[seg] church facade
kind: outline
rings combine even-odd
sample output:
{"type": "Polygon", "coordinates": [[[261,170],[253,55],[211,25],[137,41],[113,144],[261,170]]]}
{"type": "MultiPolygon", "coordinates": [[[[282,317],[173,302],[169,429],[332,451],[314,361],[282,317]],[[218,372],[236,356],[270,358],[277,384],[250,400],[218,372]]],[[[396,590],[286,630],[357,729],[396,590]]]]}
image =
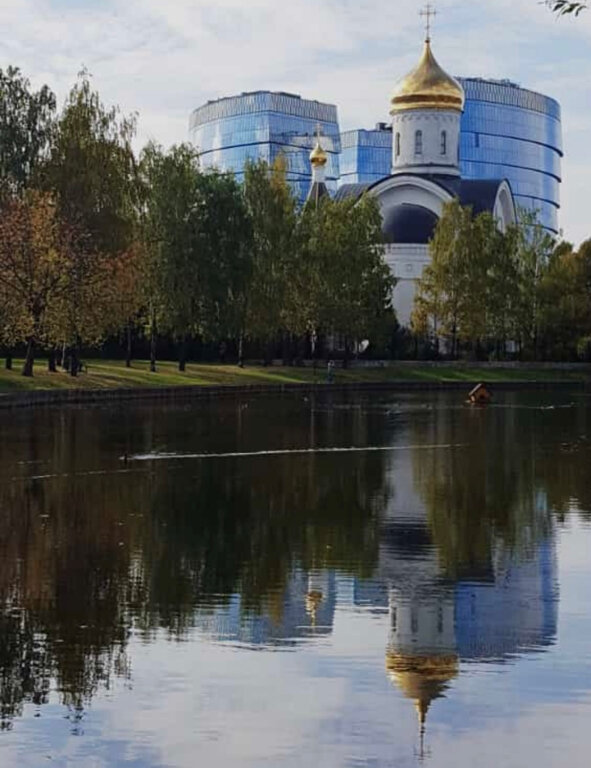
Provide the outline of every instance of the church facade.
{"type": "Polygon", "coordinates": [[[397,280],[393,302],[401,325],[409,325],[417,283],[430,259],[428,245],[433,235],[445,203],[457,198],[460,203],[471,207],[475,215],[486,211],[493,215],[500,229],[504,230],[516,221],[516,208],[510,184],[505,178],[471,180],[462,178],[460,171],[460,124],[465,101],[464,89],[461,84],[442,69],[434,57],[428,35],[419,64],[397,84],[391,99],[392,133],[392,174],[371,183],[342,185],[337,192],[337,199],[360,198],[364,193],[376,197],[381,210],[387,262],[397,280]]]}

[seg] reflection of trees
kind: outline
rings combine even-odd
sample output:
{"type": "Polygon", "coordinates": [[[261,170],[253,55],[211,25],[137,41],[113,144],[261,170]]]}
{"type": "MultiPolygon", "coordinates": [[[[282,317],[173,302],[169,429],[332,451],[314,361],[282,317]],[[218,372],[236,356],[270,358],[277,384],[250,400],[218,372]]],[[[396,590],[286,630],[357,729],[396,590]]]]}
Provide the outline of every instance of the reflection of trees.
{"type": "Polygon", "coordinates": [[[151,615],[144,617],[148,624],[161,624],[180,631],[178,622],[191,621],[191,609],[198,603],[212,603],[239,590],[246,608],[259,611],[283,590],[295,565],[307,570],[334,567],[364,575],[371,574],[377,558],[376,514],[384,500],[382,459],[374,453],[362,457],[321,455],[288,456],[200,462],[185,470],[163,475],[158,483],[153,504],[153,514],[142,545],[144,579],[149,585],[143,609],[151,615]]]}
{"type": "MultiPolygon", "coordinates": [[[[0,444],[0,695],[2,724],[7,728],[25,703],[44,704],[55,687],[76,721],[98,688],[110,685],[113,674],[127,675],[126,646],[131,627],[152,631],[161,627],[176,635],[192,625],[196,609],[217,604],[239,591],[246,610],[281,615],[282,593],[294,569],[348,568],[358,574],[370,574],[377,558],[377,517],[388,498],[382,454],[313,454],[132,465],[125,474],[118,456],[159,446],[168,433],[175,435],[175,450],[195,450],[195,443],[207,451],[246,450],[359,442],[381,437],[367,434],[368,418],[309,411],[288,403],[276,420],[261,418],[261,412],[227,403],[203,413],[154,409],[129,410],[122,414],[100,411],[37,412],[28,418],[18,415],[18,445],[0,444]],[[102,468],[106,474],[84,474],[102,468]],[[55,472],[58,476],[30,479],[55,472]]],[[[383,429],[377,421],[370,429],[383,429]]]]}
{"type": "MultiPolygon", "coordinates": [[[[548,420],[543,418],[544,412],[533,408],[496,408],[484,409],[443,407],[436,410],[432,418],[414,423],[414,441],[420,444],[451,444],[459,447],[448,450],[415,450],[413,457],[415,483],[425,503],[431,532],[446,575],[453,579],[484,574],[490,571],[494,543],[500,541],[507,547],[527,553],[550,531],[548,513],[556,502],[547,464],[550,457],[555,471],[572,473],[564,468],[556,470],[558,465],[571,462],[570,458],[543,444],[550,434],[548,420]]],[[[582,485],[576,489],[571,486],[570,493],[587,493],[582,485]]]]}
{"type": "Polygon", "coordinates": [[[0,601],[2,606],[1,673],[3,721],[18,713],[23,702],[45,703],[52,678],[65,704],[78,713],[100,685],[108,685],[110,672],[115,664],[122,668],[127,634],[124,594],[125,580],[129,572],[129,532],[118,522],[132,500],[121,488],[102,481],[86,483],[59,478],[47,481],[34,481],[2,488],[1,501],[0,543],[4,564],[0,573],[0,601]]]}
{"type": "Polygon", "coordinates": [[[540,430],[542,439],[549,444],[542,444],[536,454],[535,476],[537,485],[545,490],[549,508],[563,517],[575,507],[583,517],[591,518],[591,485],[590,478],[591,456],[591,402],[588,397],[575,400],[575,406],[545,411],[540,430]]]}

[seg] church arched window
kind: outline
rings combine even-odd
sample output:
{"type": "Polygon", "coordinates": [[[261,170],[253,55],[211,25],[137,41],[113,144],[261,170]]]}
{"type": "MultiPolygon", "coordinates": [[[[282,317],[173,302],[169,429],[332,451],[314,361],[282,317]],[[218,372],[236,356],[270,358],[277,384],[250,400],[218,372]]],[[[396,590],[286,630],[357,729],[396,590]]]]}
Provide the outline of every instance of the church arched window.
{"type": "Polygon", "coordinates": [[[446,155],[447,153],[447,132],[442,130],[441,135],[441,155],[446,155]]]}
{"type": "Polygon", "coordinates": [[[400,133],[397,132],[395,138],[395,153],[396,157],[399,157],[401,152],[400,133]]]}
{"type": "Polygon", "coordinates": [[[422,155],[423,151],[423,134],[421,130],[417,130],[415,134],[415,155],[422,155]]]}

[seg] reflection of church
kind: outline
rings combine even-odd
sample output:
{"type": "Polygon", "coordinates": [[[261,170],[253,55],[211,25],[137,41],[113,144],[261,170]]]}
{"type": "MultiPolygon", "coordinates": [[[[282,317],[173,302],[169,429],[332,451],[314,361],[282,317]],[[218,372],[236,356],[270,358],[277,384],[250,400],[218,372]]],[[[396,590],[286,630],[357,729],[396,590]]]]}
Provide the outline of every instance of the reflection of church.
{"type": "Polygon", "coordinates": [[[404,553],[395,547],[383,553],[392,562],[385,564],[388,573],[390,630],[386,660],[387,673],[403,693],[414,701],[423,733],[428,710],[434,700],[442,697],[460,670],[460,663],[481,662],[506,662],[517,655],[541,650],[554,642],[557,626],[557,584],[555,544],[551,534],[527,555],[512,552],[499,541],[493,543],[489,573],[464,574],[456,583],[441,580],[436,549],[426,547],[422,558],[410,553],[414,566],[410,577],[404,553]]]}
{"type": "Polygon", "coordinates": [[[429,523],[424,502],[413,483],[413,453],[405,451],[396,455],[395,494],[380,521],[378,557],[373,578],[361,579],[332,570],[293,568],[285,585],[255,610],[237,593],[229,605],[200,611],[196,624],[215,640],[243,643],[255,647],[291,646],[316,638],[326,638],[333,630],[336,606],[362,611],[371,622],[372,615],[389,613],[389,627],[385,663],[388,676],[403,695],[414,702],[423,738],[428,712],[435,701],[443,698],[467,663],[504,663],[519,655],[542,651],[554,642],[557,628],[557,578],[554,533],[543,500],[533,505],[523,548],[510,548],[500,534],[491,531],[483,561],[460,568],[461,576],[445,578],[437,540],[429,523]]]}
{"type": "Polygon", "coordinates": [[[328,635],[332,633],[337,596],[337,579],[334,571],[324,570],[305,571],[297,568],[292,571],[284,588],[264,598],[260,609],[255,610],[241,594],[235,594],[228,605],[204,607],[200,608],[195,619],[196,626],[207,635],[218,641],[228,641],[253,646],[293,645],[306,639],[328,635]]]}
{"type": "MultiPolygon", "coordinates": [[[[465,102],[465,94],[462,85],[443,70],[434,57],[428,28],[423,53],[418,65],[397,85],[391,99],[393,146],[391,174],[373,183],[342,185],[337,192],[337,199],[360,198],[365,192],[378,200],[383,220],[382,230],[386,244],[386,261],[397,281],[393,301],[400,324],[409,325],[416,284],[429,260],[428,247],[445,204],[455,199],[463,205],[471,207],[474,215],[487,212],[494,217],[502,231],[516,221],[516,209],[512,191],[508,181],[502,178],[474,180],[462,179],[460,171],[460,124],[465,102]]],[[[319,141],[310,156],[313,172],[308,200],[316,203],[327,191],[324,170],[329,158],[319,141]]]]}

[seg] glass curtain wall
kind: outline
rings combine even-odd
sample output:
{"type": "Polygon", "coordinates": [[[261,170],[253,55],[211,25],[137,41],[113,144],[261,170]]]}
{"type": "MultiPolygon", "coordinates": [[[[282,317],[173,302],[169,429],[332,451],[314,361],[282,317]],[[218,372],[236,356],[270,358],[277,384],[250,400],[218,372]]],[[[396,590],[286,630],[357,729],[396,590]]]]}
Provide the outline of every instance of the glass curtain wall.
{"type": "Polygon", "coordinates": [[[372,183],[390,175],[392,166],[392,130],[385,124],[378,124],[375,130],[353,130],[346,132],[341,135],[342,152],[341,157],[341,185],[353,183],[372,183]]]}
{"type": "MultiPolygon", "coordinates": [[[[338,185],[353,183],[372,183],[391,174],[392,156],[392,133],[387,123],[379,123],[374,130],[351,130],[339,135],[337,108],[329,104],[307,100],[292,94],[260,91],[210,102],[194,111],[190,122],[191,140],[200,151],[203,166],[233,172],[241,179],[246,161],[262,158],[271,164],[280,153],[286,158],[288,178],[298,198],[303,202],[308,194],[311,178],[309,153],[314,144],[317,127],[321,130],[323,146],[329,155],[326,174],[328,189],[334,193],[338,185]]],[[[542,224],[551,231],[558,232],[559,224],[562,142],[560,105],[554,100],[506,81],[460,78],[466,93],[466,104],[461,124],[460,163],[463,179],[506,178],[510,182],[517,204],[527,209],[539,211],[542,224]]]]}
{"type": "Polygon", "coordinates": [[[561,163],[563,155],[560,105],[554,99],[519,87],[509,81],[498,81],[473,78],[459,78],[466,92],[466,105],[462,119],[460,155],[462,176],[469,179],[506,178],[510,182],[517,204],[529,210],[539,210],[541,223],[550,231],[559,232],[558,216],[560,204],[561,163]]]}
{"type": "Polygon", "coordinates": [[[306,100],[297,95],[261,91],[209,102],[192,113],[190,124],[191,140],[199,151],[203,167],[234,173],[242,179],[246,161],[262,159],[271,164],[282,154],[287,163],[287,177],[298,199],[303,202],[309,191],[311,180],[310,152],[314,145],[316,133],[320,129],[322,145],[329,157],[326,170],[326,182],[329,190],[335,193],[340,173],[339,160],[341,148],[336,106],[314,101],[306,100]]]}

